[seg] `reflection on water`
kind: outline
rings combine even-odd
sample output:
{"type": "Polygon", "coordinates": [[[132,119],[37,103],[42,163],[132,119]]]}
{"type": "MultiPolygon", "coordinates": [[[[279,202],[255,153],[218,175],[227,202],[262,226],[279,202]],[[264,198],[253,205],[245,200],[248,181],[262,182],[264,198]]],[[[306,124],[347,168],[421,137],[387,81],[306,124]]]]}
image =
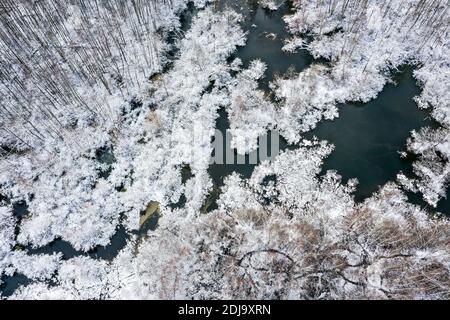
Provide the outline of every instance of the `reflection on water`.
{"type": "MultiPolygon", "coordinates": [[[[292,9],[288,1],[282,5],[278,11],[274,12],[261,8],[257,1],[218,1],[217,7],[219,11],[229,6],[243,15],[244,19],[242,26],[247,33],[247,44],[243,47],[239,47],[237,51],[229,60],[237,58],[242,60],[244,68],[248,67],[252,60],[259,59],[267,64],[266,76],[260,82],[260,88],[269,91],[269,82],[273,80],[275,76],[284,74],[290,69],[300,72],[314,62],[312,57],[305,49],[295,54],[282,52],[285,39],[289,38],[283,18],[292,9]]],[[[207,212],[218,208],[216,202],[220,195],[220,189],[224,183],[224,178],[235,172],[239,174],[244,178],[250,178],[256,165],[260,163],[259,156],[256,164],[252,162],[248,154],[243,157],[235,152],[233,164],[211,164],[208,171],[213,180],[214,188],[206,201],[202,210],[207,212]]],[[[228,117],[225,109],[221,109],[217,120],[216,129],[220,131],[222,137],[226,137],[227,131],[230,127],[228,117]]],[[[279,146],[280,151],[295,147],[289,146],[285,140],[280,137],[279,146]]],[[[268,132],[267,150],[271,150],[272,142],[272,134],[268,132]]],[[[227,139],[223,139],[223,150],[229,149],[226,143],[227,139]]]]}

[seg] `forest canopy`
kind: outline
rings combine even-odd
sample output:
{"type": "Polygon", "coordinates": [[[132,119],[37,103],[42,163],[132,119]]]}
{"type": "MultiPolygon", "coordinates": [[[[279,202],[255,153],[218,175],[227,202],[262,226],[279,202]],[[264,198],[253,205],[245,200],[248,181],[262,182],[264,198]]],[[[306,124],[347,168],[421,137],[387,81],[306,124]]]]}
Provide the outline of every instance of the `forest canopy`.
{"type": "Polygon", "coordinates": [[[445,199],[450,180],[450,75],[448,23],[450,19],[447,0],[250,0],[41,0],[1,0],[0,9],[0,297],[4,299],[450,299],[450,218],[436,209],[439,202],[445,199]],[[428,110],[434,124],[411,132],[403,150],[392,150],[400,157],[411,159],[411,172],[400,172],[364,201],[355,201],[358,179],[344,179],[338,170],[324,170],[324,161],[336,151],[332,141],[322,141],[316,137],[305,138],[321,123],[339,118],[341,104],[352,102],[363,104],[373,100],[394,80],[393,74],[406,65],[412,66],[420,94],[413,99],[419,108],[428,110]],[[276,131],[284,146],[272,161],[267,160],[233,173],[229,167],[213,167],[215,132],[221,128],[230,133],[233,157],[244,157],[260,147],[260,137],[276,131]],[[300,71],[290,67],[285,74],[270,74],[267,88],[261,84],[274,69],[260,56],[249,59],[242,52],[255,34],[261,56],[280,42],[280,53],[310,58],[300,71]],[[268,21],[283,9],[288,13],[281,18],[282,32],[262,32],[264,26],[253,23],[261,14],[268,21]]]}

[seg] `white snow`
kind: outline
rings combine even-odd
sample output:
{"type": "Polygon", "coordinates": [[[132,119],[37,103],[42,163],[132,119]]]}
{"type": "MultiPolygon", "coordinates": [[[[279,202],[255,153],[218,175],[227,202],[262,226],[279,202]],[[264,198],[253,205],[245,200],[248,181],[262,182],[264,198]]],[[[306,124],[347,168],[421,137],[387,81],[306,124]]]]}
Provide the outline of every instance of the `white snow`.
{"type": "MultiPolygon", "coordinates": [[[[4,29],[0,42],[0,115],[0,193],[13,202],[26,201],[30,213],[21,219],[14,216],[11,203],[0,200],[0,276],[25,275],[31,282],[16,289],[10,299],[448,299],[450,290],[449,220],[433,215],[410,203],[400,187],[391,181],[363,203],[354,203],[353,194],[358,181],[343,183],[338,171],[321,172],[323,162],[335,149],[329,142],[304,140],[301,134],[314,128],[323,119],[331,120],[339,116],[338,104],[349,101],[367,102],[379,95],[397,67],[410,62],[418,66],[414,74],[423,91],[416,100],[420,108],[432,108],[432,115],[443,127],[413,132],[408,142],[409,151],[419,156],[414,165],[415,178],[398,175],[398,183],[408,190],[421,192],[428,203],[435,205],[443,197],[450,179],[449,106],[449,52],[445,5],[442,1],[397,0],[385,1],[327,0],[293,1],[294,11],[285,20],[292,35],[282,50],[293,52],[303,48],[329,61],[325,64],[316,63],[292,77],[280,77],[271,84],[276,102],[257,86],[267,67],[264,61],[255,60],[244,70],[240,59],[229,59],[239,46],[245,45],[246,35],[238,23],[244,18],[232,10],[217,11],[208,0],[192,1],[199,10],[187,31],[180,31],[179,13],[186,8],[187,0],[145,2],[148,15],[137,14],[128,2],[119,9],[102,7],[85,15],[75,2],[61,11],[57,30],[50,29],[47,37],[65,48],[44,50],[33,34],[16,34],[24,47],[19,60],[13,57],[4,29]],[[256,150],[258,138],[270,130],[278,131],[291,143],[298,143],[297,147],[257,166],[249,180],[234,173],[224,179],[217,210],[203,215],[199,212],[214,184],[208,172],[218,109],[225,108],[229,117],[232,145],[241,154],[256,150]],[[159,203],[161,214],[157,229],[140,236],[132,236],[112,262],[83,256],[65,260],[61,254],[30,254],[20,246],[40,248],[59,238],[68,242],[77,250],[85,252],[108,244],[122,222],[129,233],[139,229],[139,216],[152,200],[159,203]],[[109,148],[116,159],[109,165],[95,159],[99,148],[109,148]],[[193,175],[183,184],[181,168],[189,167],[193,175]],[[184,195],[187,202],[182,208],[170,208],[184,195]],[[174,61],[167,61],[167,50],[177,48],[174,61]],[[174,44],[169,46],[168,33],[176,35],[174,44]]],[[[277,11],[280,1],[259,1],[260,6],[277,11]]],[[[25,14],[29,8],[26,1],[19,1],[15,13],[25,14]]],[[[45,29],[36,27],[37,37],[45,29]]],[[[43,18],[39,26],[50,23],[43,18]]]]}

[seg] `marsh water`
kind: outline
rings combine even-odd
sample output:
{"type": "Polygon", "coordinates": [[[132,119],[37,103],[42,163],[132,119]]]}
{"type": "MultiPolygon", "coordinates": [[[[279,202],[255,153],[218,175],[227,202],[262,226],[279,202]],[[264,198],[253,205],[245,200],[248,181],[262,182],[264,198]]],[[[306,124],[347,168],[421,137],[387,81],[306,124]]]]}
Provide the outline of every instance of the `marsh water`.
{"type": "MultiPolygon", "coordinates": [[[[387,85],[376,99],[366,104],[350,103],[339,106],[340,117],[333,121],[321,122],[315,130],[306,134],[306,138],[317,137],[334,144],[336,149],[324,163],[323,171],[332,169],[337,171],[345,181],[351,178],[357,178],[360,182],[355,195],[356,201],[361,201],[368,197],[386,182],[393,180],[400,171],[410,175],[412,171],[412,158],[402,159],[398,152],[405,151],[405,143],[411,132],[425,126],[435,126],[428,113],[418,109],[413,99],[420,91],[412,76],[412,67],[405,67],[395,75],[396,84],[387,85]]],[[[223,1],[217,2],[218,9],[230,6],[245,16],[241,26],[248,32],[247,45],[238,49],[232,58],[241,58],[245,68],[253,59],[260,59],[268,64],[265,76],[260,83],[260,89],[269,90],[269,83],[278,74],[284,74],[290,69],[300,72],[316,61],[305,50],[295,54],[282,52],[283,40],[289,37],[282,17],[291,11],[288,1],[274,12],[263,9],[254,1],[223,1]]],[[[41,249],[23,248],[31,254],[52,253],[62,253],[65,260],[82,255],[87,255],[93,258],[112,260],[125,245],[129,236],[124,227],[120,227],[108,247],[99,247],[86,254],[77,251],[68,243],[62,240],[57,240],[41,249]]],[[[234,172],[241,174],[245,179],[250,177],[256,164],[212,164],[208,170],[216,187],[205,203],[203,210],[208,211],[214,209],[225,177],[234,172]]],[[[12,277],[3,277],[0,289],[5,297],[11,295],[15,289],[30,282],[27,278],[20,274],[12,277]]],[[[224,136],[229,126],[226,110],[221,108],[217,122],[217,128],[224,136]]],[[[182,17],[183,30],[187,31],[196,12],[191,5],[182,17]]],[[[26,204],[14,204],[15,215],[20,218],[28,214],[26,204]]],[[[102,150],[97,157],[100,162],[114,162],[114,156],[102,150]]],[[[438,209],[445,213],[450,213],[450,199],[441,201],[438,209]]],[[[296,145],[289,145],[282,139],[280,143],[280,150],[295,149],[296,145]]],[[[150,228],[156,228],[157,221],[152,220],[150,228]]],[[[417,202],[421,202],[420,197],[412,196],[417,202]]],[[[109,175],[107,170],[103,175],[109,175]]]]}
{"type": "MultiPolygon", "coordinates": [[[[400,172],[412,177],[412,157],[401,158],[400,152],[406,152],[406,142],[412,131],[427,126],[436,127],[437,125],[431,118],[429,112],[419,109],[413,99],[421,92],[412,76],[413,66],[404,66],[393,75],[393,83],[387,85],[377,98],[368,103],[347,103],[339,106],[340,117],[332,121],[323,121],[313,130],[305,134],[305,138],[317,137],[321,140],[326,140],[335,145],[335,151],[324,162],[322,174],[329,170],[336,170],[343,178],[344,183],[353,178],[358,178],[359,184],[355,193],[355,200],[359,202],[369,197],[388,181],[393,181],[400,172]]],[[[247,46],[238,49],[233,58],[241,58],[245,68],[253,59],[262,59],[268,66],[264,79],[260,82],[260,88],[269,91],[269,83],[278,75],[283,75],[289,70],[300,72],[314,63],[323,63],[323,61],[316,61],[305,49],[293,55],[282,51],[284,39],[289,38],[283,18],[291,9],[289,2],[285,2],[277,11],[273,12],[262,8],[253,1],[220,1],[219,8],[231,6],[246,17],[242,25],[248,33],[247,46]]],[[[255,165],[249,164],[241,165],[235,164],[214,164],[210,166],[209,172],[213,179],[215,187],[207,204],[208,211],[217,208],[214,201],[219,197],[224,178],[233,172],[237,172],[244,178],[250,178],[255,165]]],[[[221,108],[217,122],[217,128],[224,137],[229,125],[226,111],[221,108]]],[[[437,209],[447,214],[450,209],[450,201],[443,199],[437,209]]],[[[281,138],[279,150],[296,149],[296,145],[289,145],[281,138]]],[[[426,206],[419,195],[409,195],[419,205],[426,206]]]]}
{"type": "Polygon", "coordinates": [[[343,178],[344,182],[352,178],[357,178],[359,183],[355,196],[356,201],[361,201],[370,196],[388,181],[395,180],[396,176],[400,171],[411,177],[412,173],[412,156],[402,158],[398,152],[406,152],[406,142],[412,130],[418,130],[422,127],[427,126],[435,127],[437,125],[431,118],[428,112],[418,108],[413,98],[419,94],[420,90],[415,83],[412,73],[413,69],[409,66],[400,69],[394,76],[395,83],[387,85],[377,98],[368,103],[348,103],[339,106],[339,118],[332,121],[324,121],[319,124],[316,129],[306,135],[307,139],[315,136],[321,140],[327,140],[335,145],[335,151],[324,161],[323,170],[336,170],[343,178]]]}
{"type": "Polygon", "coordinates": [[[276,11],[271,11],[263,8],[255,1],[225,1],[220,2],[221,7],[229,6],[241,13],[244,18],[242,25],[243,29],[248,32],[246,46],[238,48],[237,53],[232,56],[241,59],[243,63],[243,67],[248,67],[249,63],[255,59],[259,59],[266,63],[267,69],[264,77],[260,82],[260,88],[269,91],[269,82],[272,82],[277,75],[283,75],[290,69],[298,72],[303,70],[311,64],[315,60],[305,49],[295,54],[284,52],[282,49],[285,40],[290,38],[284,22],[283,17],[291,13],[291,7],[290,2],[286,2],[276,11]]]}

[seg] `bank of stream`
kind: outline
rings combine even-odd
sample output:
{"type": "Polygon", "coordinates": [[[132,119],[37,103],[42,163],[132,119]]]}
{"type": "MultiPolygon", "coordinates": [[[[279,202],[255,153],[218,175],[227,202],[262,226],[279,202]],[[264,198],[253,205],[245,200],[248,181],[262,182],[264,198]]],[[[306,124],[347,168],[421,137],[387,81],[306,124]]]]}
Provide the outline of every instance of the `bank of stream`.
{"type": "MultiPolygon", "coordinates": [[[[352,178],[358,178],[359,184],[354,194],[356,202],[360,202],[369,197],[388,181],[394,181],[398,173],[402,172],[409,176],[413,176],[412,165],[414,158],[410,155],[402,159],[400,152],[406,152],[406,142],[412,131],[426,126],[437,127],[437,123],[433,121],[428,111],[419,109],[413,98],[421,92],[413,77],[413,66],[403,66],[393,76],[394,82],[386,86],[376,99],[368,103],[347,103],[339,106],[340,117],[333,121],[323,121],[313,130],[303,135],[308,139],[316,137],[321,140],[326,140],[335,145],[335,150],[324,162],[322,174],[329,170],[336,170],[343,178],[344,183],[352,178]]],[[[325,61],[316,61],[305,49],[295,54],[287,53],[282,51],[284,39],[291,37],[286,30],[283,17],[290,12],[291,6],[287,0],[277,11],[273,12],[262,8],[254,1],[245,1],[236,6],[236,2],[219,1],[218,7],[232,6],[245,17],[242,27],[248,32],[247,45],[239,49],[233,57],[241,59],[246,67],[253,59],[260,59],[268,65],[265,77],[260,83],[260,88],[269,93],[269,83],[278,75],[283,75],[289,70],[300,72],[313,63],[321,63],[325,61]]],[[[214,189],[205,203],[203,211],[210,211],[217,208],[216,201],[219,197],[224,178],[235,171],[244,178],[250,177],[256,165],[249,163],[247,154],[245,164],[237,164],[238,155],[234,152],[234,164],[211,164],[209,171],[214,183],[214,189]]],[[[224,138],[230,126],[226,110],[220,109],[216,128],[224,138]]],[[[421,206],[426,206],[419,194],[409,194],[410,199],[421,206]]],[[[297,148],[296,146],[287,144],[285,140],[280,138],[280,151],[297,148]]],[[[438,209],[446,214],[450,205],[450,201],[442,200],[438,209]]],[[[230,149],[224,141],[224,150],[230,149]]]]}

